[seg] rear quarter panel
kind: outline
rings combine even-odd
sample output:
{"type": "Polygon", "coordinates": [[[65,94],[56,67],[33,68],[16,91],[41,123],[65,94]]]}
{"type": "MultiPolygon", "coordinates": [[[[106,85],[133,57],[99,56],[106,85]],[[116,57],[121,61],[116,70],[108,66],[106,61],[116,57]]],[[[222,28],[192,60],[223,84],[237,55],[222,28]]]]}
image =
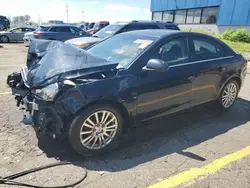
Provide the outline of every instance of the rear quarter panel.
{"type": "MultiPolygon", "coordinates": [[[[222,78],[219,86],[220,90],[221,91],[226,84],[227,84],[229,80],[234,79],[235,79],[240,82],[240,86],[241,88],[244,81],[246,74],[246,68],[244,64],[244,57],[239,54],[238,54],[233,57],[230,58],[225,61],[221,61],[220,64],[221,66],[225,68],[225,70],[222,74],[222,78]]],[[[218,92],[218,97],[220,93],[221,92],[218,92]]]]}

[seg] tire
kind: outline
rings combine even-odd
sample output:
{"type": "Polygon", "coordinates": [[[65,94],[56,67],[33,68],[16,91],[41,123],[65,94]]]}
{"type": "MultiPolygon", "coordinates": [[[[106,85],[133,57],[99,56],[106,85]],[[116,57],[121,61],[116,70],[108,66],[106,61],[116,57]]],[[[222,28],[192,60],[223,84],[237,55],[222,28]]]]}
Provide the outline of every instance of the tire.
{"type": "Polygon", "coordinates": [[[234,104],[238,96],[239,90],[239,85],[237,81],[233,79],[229,81],[223,88],[220,94],[220,95],[217,100],[216,103],[219,108],[217,108],[221,111],[228,111],[234,104]],[[225,96],[227,95],[226,92],[229,92],[230,93],[231,92],[231,97],[232,97],[230,101],[227,104],[226,99],[226,98],[229,99],[225,96]],[[230,92],[229,91],[228,91],[231,86],[232,88],[233,89],[230,92]]]}
{"type": "Polygon", "coordinates": [[[112,106],[104,104],[98,104],[91,106],[79,113],[73,120],[69,128],[68,139],[71,145],[76,152],[84,156],[89,156],[96,155],[108,152],[118,147],[122,133],[123,127],[123,118],[121,114],[117,109],[112,106]],[[100,123],[101,122],[105,122],[106,122],[108,126],[106,126],[102,123],[98,126],[96,123],[96,111],[100,123]],[[82,130],[86,134],[79,135],[82,130]],[[113,135],[107,138],[107,134],[113,135]],[[104,144],[103,140],[106,141],[106,145],[104,144]],[[116,129],[114,132],[110,131],[116,129]],[[107,116],[108,112],[111,113],[107,116]],[[103,116],[104,112],[105,110],[105,115],[103,116]],[[114,129],[114,127],[117,123],[117,125],[114,129]],[[106,121],[105,121],[104,121],[106,116],[106,121]],[[112,121],[113,117],[115,119],[112,121]],[[91,122],[88,120],[90,118],[91,122]],[[96,141],[96,144],[93,142],[96,141]],[[89,139],[87,138],[92,137],[89,139]]]}
{"type": "Polygon", "coordinates": [[[3,43],[9,43],[9,38],[6,36],[4,35],[0,37],[0,42],[3,43]]]}

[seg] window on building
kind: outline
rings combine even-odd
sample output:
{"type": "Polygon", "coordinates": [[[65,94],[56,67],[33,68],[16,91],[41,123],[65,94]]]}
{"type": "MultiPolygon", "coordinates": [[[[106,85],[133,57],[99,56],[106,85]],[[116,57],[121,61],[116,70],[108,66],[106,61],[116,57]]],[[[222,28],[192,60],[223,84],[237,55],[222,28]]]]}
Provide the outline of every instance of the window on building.
{"type": "Polygon", "coordinates": [[[163,12],[163,21],[168,21],[173,22],[174,20],[174,11],[165,11],[167,12],[163,12]]]}
{"type": "Polygon", "coordinates": [[[162,19],[162,12],[153,12],[152,16],[152,20],[157,21],[161,21],[162,19]]]}
{"type": "Polygon", "coordinates": [[[186,18],[186,14],[187,10],[178,10],[176,11],[175,12],[175,17],[174,22],[178,24],[185,24],[186,18]]]}
{"type": "Polygon", "coordinates": [[[215,24],[217,19],[218,7],[211,7],[209,8],[203,8],[201,23],[204,24],[215,24]]]}
{"type": "Polygon", "coordinates": [[[186,23],[189,24],[199,24],[201,19],[201,15],[202,9],[189,9],[187,15],[186,23]]]}

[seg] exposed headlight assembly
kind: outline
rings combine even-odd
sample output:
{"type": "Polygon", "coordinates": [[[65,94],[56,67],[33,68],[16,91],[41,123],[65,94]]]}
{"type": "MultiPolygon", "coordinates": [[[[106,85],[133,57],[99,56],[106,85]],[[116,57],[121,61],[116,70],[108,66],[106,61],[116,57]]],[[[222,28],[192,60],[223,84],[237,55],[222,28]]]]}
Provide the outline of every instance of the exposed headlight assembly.
{"type": "Polygon", "coordinates": [[[37,95],[41,98],[46,101],[53,101],[55,97],[59,90],[59,87],[57,83],[56,83],[49,85],[41,89],[39,89],[35,90],[36,95],[37,95]]]}

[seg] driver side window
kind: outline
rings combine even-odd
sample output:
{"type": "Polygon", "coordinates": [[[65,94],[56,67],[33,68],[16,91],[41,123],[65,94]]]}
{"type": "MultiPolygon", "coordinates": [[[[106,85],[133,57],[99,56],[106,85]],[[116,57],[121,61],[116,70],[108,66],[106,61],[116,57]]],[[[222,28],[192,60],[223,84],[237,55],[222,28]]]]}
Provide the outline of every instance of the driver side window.
{"type": "Polygon", "coordinates": [[[16,33],[21,32],[22,32],[22,28],[17,28],[15,29],[12,30],[16,33]]]}
{"type": "Polygon", "coordinates": [[[178,37],[167,42],[157,49],[152,58],[155,59],[159,59],[164,61],[168,63],[170,65],[168,66],[186,63],[188,60],[187,41],[185,37],[178,37]]]}

